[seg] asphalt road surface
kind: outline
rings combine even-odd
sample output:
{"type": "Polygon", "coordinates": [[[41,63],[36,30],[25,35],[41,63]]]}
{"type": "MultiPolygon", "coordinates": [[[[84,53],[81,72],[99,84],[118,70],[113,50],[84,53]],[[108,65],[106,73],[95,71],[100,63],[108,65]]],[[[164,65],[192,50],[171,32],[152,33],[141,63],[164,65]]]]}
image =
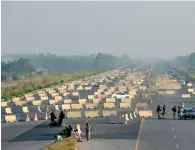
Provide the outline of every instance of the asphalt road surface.
{"type": "Polygon", "coordinates": [[[143,125],[141,128],[139,138],[139,143],[138,150],[174,150],[178,149],[183,150],[189,150],[194,149],[195,129],[194,131],[195,124],[195,120],[173,120],[172,118],[172,114],[171,107],[181,105],[182,102],[185,102],[185,104],[191,106],[191,103],[186,102],[180,98],[178,91],[175,96],[161,96],[159,100],[153,101],[153,105],[149,106],[152,110],[153,108],[154,117],[151,119],[146,119],[143,121],[143,125]],[[165,104],[167,107],[167,119],[165,120],[158,120],[155,111],[158,104],[162,106],[165,104]]]}

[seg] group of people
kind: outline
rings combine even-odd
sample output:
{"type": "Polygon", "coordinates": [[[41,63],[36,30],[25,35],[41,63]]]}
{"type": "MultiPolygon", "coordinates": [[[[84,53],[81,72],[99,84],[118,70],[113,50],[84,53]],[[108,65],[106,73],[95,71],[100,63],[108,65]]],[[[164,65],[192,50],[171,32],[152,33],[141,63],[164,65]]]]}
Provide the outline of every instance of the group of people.
{"type": "MultiPolygon", "coordinates": [[[[166,119],[166,106],[164,105],[161,111],[161,106],[159,105],[158,104],[157,109],[156,111],[158,115],[158,119],[162,119],[163,116],[163,119],[166,119]],[[161,116],[162,114],[162,118],[161,116]]],[[[179,119],[180,119],[183,111],[183,107],[179,106],[178,107],[177,109],[175,105],[172,109],[173,117],[173,119],[176,119],[176,113],[179,119]]]]}
{"type": "MultiPolygon", "coordinates": [[[[71,137],[76,139],[78,143],[79,142],[82,142],[82,132],[80,128],[80,126],[78,123],[74,128],[70,125],[66,127],[65,128],[63,131],[64,135],[65,133],[65,138],[69,138],[71,137]]],[[[90,127],[88,123],[86,123],[85,131],[85,135],[88,142],[90,139],[90,127]]],[[[55,138],[55,142],[62,140],[63,140],[62,136],[58,135],[55,135],[54,138],[55,138]]]]}
{"type": "Polygon", "coordinates": [[[64,112],[62,111],[61,110],[60,114],[58,118],[58,121],[55,120],[57,119],[53,110],[50,114],[51,118],[51,125],[54,126],[61,126],[64,118],[65,116],[64,112]]]}

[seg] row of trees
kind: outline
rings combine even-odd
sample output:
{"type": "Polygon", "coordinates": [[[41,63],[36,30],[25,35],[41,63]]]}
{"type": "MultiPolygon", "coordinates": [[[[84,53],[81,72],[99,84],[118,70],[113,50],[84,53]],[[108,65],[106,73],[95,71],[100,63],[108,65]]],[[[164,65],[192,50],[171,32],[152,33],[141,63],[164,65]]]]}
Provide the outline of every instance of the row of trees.
{"type": "Polygon", "coordinates": [[[13,80],[17,78],[17,76],[28,74],[31,74],[38,68],[46,69],[50,71],[69,71],[90,70],[100,70],[107,69],[119,66],[126,65],[131,63],[131,60],[128,55],[124,55],[120,57],[118,57],[108,54],[98,53],[97,55],[93,54],[88,56],[58,56],[53,54],[47,53],[48,54],[29,55],[25,56],[24,54],[23,57],[25,58],[19,58],[19,59],[12,62],[2,62],[2,80],[5,80],[7,76],[8,77],[12,76],[13,80]]]}
{"type": "Polygon", "coordinates": [[[12,61],[5,63],[7,62],[2,62],[1,65],[1,74],[2,72],[1,77],[2,81],[3,81],[8,78],[10,77],[11,78],[14,80],[17,80],[19,76],[24,75],[31,75],[34,71],[35,73],[35,68],[31,65],[29,59],[21,58],[17,59],[19,60],[12,61]]]}
{"type": "Polygon", "coordinates": [[[187,66],[193,66],[191,67],[195,66],[195,52],[191,53],[190,55],[184,56],[179,56],[175,58],[174,63],[177,65],[186,67],[187,66]]]}

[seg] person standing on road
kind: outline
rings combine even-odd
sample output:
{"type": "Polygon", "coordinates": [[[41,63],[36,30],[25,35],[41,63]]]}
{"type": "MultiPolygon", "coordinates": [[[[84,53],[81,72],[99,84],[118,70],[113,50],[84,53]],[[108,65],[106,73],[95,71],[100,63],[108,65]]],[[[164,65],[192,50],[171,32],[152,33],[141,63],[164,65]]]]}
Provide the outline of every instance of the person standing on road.
{"type": "Polygon", "coordinates": [[[59,117],[58,125],[61,126],[64,118],[65,116],[64,112],[62,111],[61,110],[59,117]]]}
{"type": "Polygon", "coordinates": [[[88,123],[86,123],[86,136],[88,142],[90,139],[90,127],[88,123]]]}
{"type": "Polygon", "coordinates": [[[55,125],[54,124],[56,117],[54,112],[53,110],[50,114],[51,118],[51,125],[55,125]]]}
{"type": "Polygon", "coordinates": [[[164,104],[163,109],[163,113],[162,111],[163,119],[166,119],[165,115],[166,117],[166,106],[164,104]]]}
{"type": "Polygon", "coordinates": [[[158,119],[161,119],[160,112],[162,111],[160,107],[160,105],[157,106],[157,110],[156,110],[158,115],[158,119]]]}
{"type": "Polygon", "coordinates": [[[177,109],[176,111],[176,106],[175,106],[172,108],[173,116],[174,121],[176,119],[176,115],[177,109]]]}

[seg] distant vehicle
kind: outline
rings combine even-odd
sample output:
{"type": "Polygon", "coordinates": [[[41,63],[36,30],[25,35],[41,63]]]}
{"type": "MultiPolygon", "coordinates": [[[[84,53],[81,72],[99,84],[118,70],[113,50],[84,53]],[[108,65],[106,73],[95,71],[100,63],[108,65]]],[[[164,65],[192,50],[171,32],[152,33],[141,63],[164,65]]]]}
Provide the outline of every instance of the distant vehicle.
{"type": "Polygon", "coordinates": [[[189,118],[194,119],[195,117],[195,108],[184,108],[183,112],[181,117],[185,119],[189,118]]]}
{"type": "Polygon", "coordinates": [[[185,80],[180,80],[179,83],[183,85],[187,84],[186,83],[185,80]]]}
{"type": "Polygon", "coordinates": [[[131,98],[131,96],[130,95],[125,93],[116,92],[112,94],[111,93],[111,98],[115,98],[119,99],[126,98],[131,98]]]}

